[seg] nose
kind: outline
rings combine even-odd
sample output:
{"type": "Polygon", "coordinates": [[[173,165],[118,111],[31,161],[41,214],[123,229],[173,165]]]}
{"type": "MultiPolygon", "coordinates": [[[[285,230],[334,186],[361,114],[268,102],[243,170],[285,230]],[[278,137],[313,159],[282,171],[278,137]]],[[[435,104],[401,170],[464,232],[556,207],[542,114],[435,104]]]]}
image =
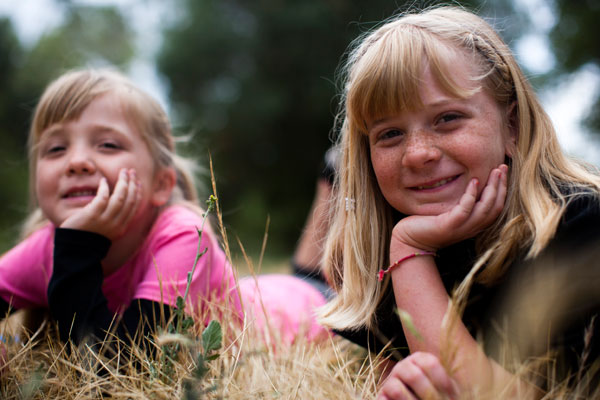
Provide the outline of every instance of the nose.
{"type": "Polygon", "coordinates": [[[434,138],[430,135],[428,135],[423,132],[419,131],[420,132],[408,133],[405,139],[404,153],[402,157],[402,166],[409,168],[422,168],[433,162],[437,161],[441,158],[442,153],[434,138]]]}
{"type": "Polygon", "coordinates": [[[73,151],[68,160],[67,165],[67,175],[90,174],[94,174],[96,171],[96,166],[92,158],[84,151],[78,150],[80,151],[73,151]]]}

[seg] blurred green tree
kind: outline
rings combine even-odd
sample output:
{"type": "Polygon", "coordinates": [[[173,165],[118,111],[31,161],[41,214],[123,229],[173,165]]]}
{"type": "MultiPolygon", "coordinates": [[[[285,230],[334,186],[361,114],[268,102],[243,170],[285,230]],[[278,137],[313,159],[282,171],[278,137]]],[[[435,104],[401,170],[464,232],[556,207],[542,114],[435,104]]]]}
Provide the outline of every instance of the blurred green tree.
{"type": "MultiPolygon", "coordinates": [[[[210,151],[215,165],[217,184],[227,223],[247,248],[255,252],[260,246],[267,216],[270,216],[269,241],[269,255],[289,254],[299,235],[310,206],[317,174],[325,151],[330,144],[330,132],[337,107],[336,98],[335,71],[347,47],[353,39],[396,11],[405,8],[402,1],[374,0],[368,2],[341,0],[258,0],[250,2],[239,0],[177,0],[174,7],[178,16],[165,30],[163,45],[158,57],[158,67],[169,83],[174,119],[180,124],[196,133],[196,153],[205,155],[210,151]]],[[[461,2],[467,6],[479,3],[461,2]]],[[[420,2],[410,1],[415,6],[420,2]]]]}
{"type": "Polygon", "coordinates": [[[13,242],[18,230],[18,219],[24,215],[26,201],[27,183],[25,154],[23,142],[17,133],[27,129],[28,111],[22,105],[26,96],[19,92],[16,83],[17,67],[23,56],[24,51],[16,36],[11,23],[9,19],[0,19],[0,188],[0,205],[0,251],[6,249],[13,242]]]}
{"type": "Polygon", "coordinates": [[[113,7],[101,7],[74,5],[66,1],[67,6],[64,23],[41,37],[38,41],[23,57],[16,76],[19,90],[23,93],[28,93],[36,100],[48,83],[62,73],[72,68],[87,66],[99,67],[104,66],[114,66],[125,68],[134,55],[133,34],[126,21],[117,8],[113,7]]]}
{"type": "Polygon", "coordinates": [[[86,66],[105,66],[112,65],[125,68],[134,55],[133,34],[122,14],[114,7],[105,7],[77,5],[67,1],[62,3],[66,10],[63,23],[43,36],[28,49],[19,43],[9,19],[0,19],[0,187],[0,200],[4,206],[0,209],[0,252],[12,246],[17,238],[20,224],[27,212],[27,199],[28,183],[26,153],[25,147],[31,114],[38,98],[47,84],[62,73],[72,68],[86,66]]]}
{"type": "MultiPolygon", "coordinates": [[[[577,70],[582,66],[589,63],[600,69],[600,23],[600,1],[594,0],[571,1],[567,0],[555,0],[554,4],[556,9],[557,21],[550,33],[553,49],[557,62],[557,73],[571,73],[577,70]]],[[[598,93],[586,120],[587,124],[593,131],[600,133],[600,93],[598,93]]]]}

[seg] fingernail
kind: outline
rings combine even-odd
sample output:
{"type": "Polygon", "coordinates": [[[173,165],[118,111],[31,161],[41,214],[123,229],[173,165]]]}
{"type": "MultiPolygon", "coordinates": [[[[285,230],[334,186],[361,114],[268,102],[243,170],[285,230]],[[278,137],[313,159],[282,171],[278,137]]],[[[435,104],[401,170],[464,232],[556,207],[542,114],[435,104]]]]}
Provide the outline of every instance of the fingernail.
{"type": "Polygon", "coordinates": [[[477,178],[473,178],[472,180],[472,184],[476,186],[479,184],[479,180],[477,178]]]}

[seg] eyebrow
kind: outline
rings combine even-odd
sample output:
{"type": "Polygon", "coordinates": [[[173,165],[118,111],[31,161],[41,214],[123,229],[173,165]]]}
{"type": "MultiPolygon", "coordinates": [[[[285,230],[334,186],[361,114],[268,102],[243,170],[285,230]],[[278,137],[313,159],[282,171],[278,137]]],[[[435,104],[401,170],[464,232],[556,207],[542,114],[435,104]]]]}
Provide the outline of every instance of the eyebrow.
{"type": "Polygon", "coordinates": [[[367,133],[374,129],[375,128],[379,125],[384,124],[387,120],[391,119],[388,117],[383,117],[385,118],[378,119],[369,124],[365,121],[365,127],[367,131],[367,133]]]}
{"type": "Polygon", "coordinates": [[[462,104],[463,103],[464,103],[466,99],[458,97],[445,97],[438,100],[436,100],[430,103],[423,104],[424,106],[431,107],[440,107],[445,106],[449,104],[457,102],[462,104]]]}
{"type": "Polygon", "coordinates": [[[102,125],[98,124],[100,125],[94,125],[91,127],[93,132],[96,133],[113,133],[117,134],[121,136],[125,136],[125,133],[120,130],[113,127],[112,126],[102,125]]]}
{"type": "Polygon", "coordinates": [[[45,129],[43,129],[39,136],[40,140],[43,138],[50,137],[48,136],[53,136],[64,133],[65,130],[63,125],[61,124],[55,124],[57,123],[53,124],[49,127],[45,129]]]}
{"type": "MultiPolygon", "coordinates": [[[[435,108],[442,107],[446,106],[455,102],[459,102],[459,103],[464,105],[465,99],[461,98],[453,97],[446,97],[448,98],[443,98],[439,100],[436,100],[430,103],[423,103],[423,107],[430,107],[435,108]]],[[[391,116],[386,116],[375,120],[369,125],[367,125],[365,120],[365,126],[368,132],[369,131],[375,128],[379,125],[386,123],[387,121],[396,117],[397,115],[392,114],[391,116]]]]}
{"type": "MultiPolygon", "coordinates": [[[[55,124],[43,130],[39,137],[42,138],[53,136],[64,133],[68,130],[61,124],[55,124]]],[[[91,130],[95,133],[115,133],[122,136],[125,134],[122,131],[111,126],[104,125],[98,124],[91,126],[91,130]]]]}

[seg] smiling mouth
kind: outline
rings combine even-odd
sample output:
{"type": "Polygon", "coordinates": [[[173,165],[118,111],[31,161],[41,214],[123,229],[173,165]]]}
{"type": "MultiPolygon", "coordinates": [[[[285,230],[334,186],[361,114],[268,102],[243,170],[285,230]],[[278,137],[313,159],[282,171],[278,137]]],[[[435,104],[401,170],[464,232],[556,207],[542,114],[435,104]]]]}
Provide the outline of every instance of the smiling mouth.
{"type": "Polygon", "coordinates": [[[96,190],[90,190],[83,190],[75,191],[68,193],[63,196],[63,198],[85,197],[91,196],[93,196],[92,197],[96,195],[96,190]]]}
{"type": "Polygon", "coordinates": [[[419,190],[423,190],[432,189],[442,186],[457,179],[460,176],[458,175],[443,179],[431,185],[425,185],[413,187],[413,189],[419,190]]]}

